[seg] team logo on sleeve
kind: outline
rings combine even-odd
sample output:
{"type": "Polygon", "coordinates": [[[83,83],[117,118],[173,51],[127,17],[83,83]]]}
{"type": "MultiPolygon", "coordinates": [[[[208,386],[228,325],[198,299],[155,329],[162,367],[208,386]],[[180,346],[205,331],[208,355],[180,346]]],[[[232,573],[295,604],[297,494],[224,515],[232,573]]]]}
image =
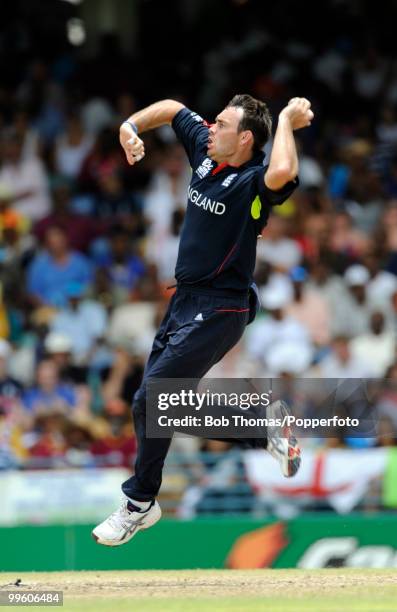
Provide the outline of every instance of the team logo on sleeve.
{"type": "Polygon", "coordinates": [[[191,112],[191,114],[190,114],[193,119],[198,122],[201,123],[204,121],[202,117],[196,113],[195,112],[191,112]]]}
{"type": "Polygon", "coordinates": [[[197,168],[195,172],[201,179],[203,178],[212,170],[213,166],[213,161],[209,158],[205,158],[201,165],[197,168]]]}

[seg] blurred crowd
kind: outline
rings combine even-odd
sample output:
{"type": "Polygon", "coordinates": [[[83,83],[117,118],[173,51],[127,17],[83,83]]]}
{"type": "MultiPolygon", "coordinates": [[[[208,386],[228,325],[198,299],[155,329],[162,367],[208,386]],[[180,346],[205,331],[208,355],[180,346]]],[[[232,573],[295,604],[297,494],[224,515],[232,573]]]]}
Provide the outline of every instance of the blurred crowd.
{"type": "MultiPolygon", "coordinates": [[[[161,79],[151,101],[142,95],[144,76],[133,93],[117,75],[128,65],[111,36],[95,61],[80,63],[70,52],[52,58],[32,57],[19,65],[18,78],[0,84],[0,468],[25,465],[32,467],[75,465],[131,466],[136,449],[131,427],[130,405],[134,391],[138,388],[153,336],[169,301],[190,173],[185,153],[168,126],[145,135],[146,158],[131,170],[118,143],[118,125],[142,104],[174,94],[210,120],[238,88],[267,100],[275,115],[293,94],[310,97],[316,117],[312,127],[297,135],[300,159],[300,185],[288,201],[275,209],[258,242],[256,276],[263,308],[241,342],[209,375],[220,377],[383,378],[386,384],[376,403],[383,420],[379,435],[365,442],[366,446],[395,445],[397,440],[397,395],[387,381],[397,379],[396,331],[397,327],[397,67],[394,58],[376,40],[364,39],[357,48],[342,30],[323,42],[290,40],[282,45],[249,19],[238,46],[232,35],[219,38],[203,57],[201,89],[167,90],[161,79]]],[[[211,450],[211,442],[175,442],[179,450],[211,450]]],[[[349,446],[349,437],[340,437],[332,445],[349,446]]],[[[176,61],[176,74],[184,69],[176,61]]],[[[153,67],[148,53],[148,73],[153,67]]]]}

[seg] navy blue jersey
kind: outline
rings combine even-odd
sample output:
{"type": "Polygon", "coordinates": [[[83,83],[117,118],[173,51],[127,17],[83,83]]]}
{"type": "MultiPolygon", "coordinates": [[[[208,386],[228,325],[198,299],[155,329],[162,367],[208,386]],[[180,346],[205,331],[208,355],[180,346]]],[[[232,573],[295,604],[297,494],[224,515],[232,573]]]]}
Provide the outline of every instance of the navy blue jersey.
{"type": "Polygon", "coordinates": [[[298,179],[288,183],[279,191],[272,191],[265,186],[264,177],[267,168],[264,164],[264,153],[257,154],[249,161],[238,168],[223,164],[218,166],[207,154],[208,135],[209,130],[202,118],[184,107],[174,118],[172,125],[188,156],[192,169],[192,177],[188,191],[188,202],[186,214],[182,229],[175,275],[177,282],[238,291],[246,291],[251,284],[255,265],[257,237],[265,226],[272,206],[284,202],[290,195],[298,184],[298,179]]]}

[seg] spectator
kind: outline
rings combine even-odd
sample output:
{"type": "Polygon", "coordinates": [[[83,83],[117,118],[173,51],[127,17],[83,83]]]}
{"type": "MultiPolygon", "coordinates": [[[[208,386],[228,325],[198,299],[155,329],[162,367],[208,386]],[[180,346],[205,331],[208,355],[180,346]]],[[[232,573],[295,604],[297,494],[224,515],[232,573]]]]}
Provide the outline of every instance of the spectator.
{"type": "Polygon", "coordinates": [[[22,385],[8,374],[8,361],[12,350],[10,345],[5,339],[0,339],[0,408],[3,412],[7,412],[18,409],[22,397],[23,389],[22,385]]]}
{"type": "Polygon", "coordinates": [[[247,335],[247,352],[263,366],[269,370],[268,357],[270,351],[286,343],[290,344],[292,342],[300,344],[304,347],[310,348],[310,339],[308,330],[298,321],[292,317],[285,314],[286,308],[290,300],[290,294],[286,286],[266,287],[261,294],[262,305],[267,310],[268,316],[254,323],[251,329],[247,335]]]}
{"type": "Polygon", "coordinates": [[[393,274],[383,268],[383,262],[379,253],[372,246],[365,254],[362,258],[362,262],[367,268],[370,275],[370,279],[367,286],[367,290],[369,302],[375,307],[385,311],[390,308],[390,301],[393,295],[397,290],[397,277],[393,274]]]}
{"type": "Polygon", "coordinates": [[[356,264],[349,267],[344,274],[344,280],[348,289],[343,304],[343,308],[340,308],[339,316],[341,317],[337,325],[338,333],[345,334],[349,334],[353,337],[367,332],[372,306],[369,301],[367,293],[367,285],[370,279],[369,271],[362,265],[356,264]]]}
{"type": "Polygon", "coordinates": [[[11,469],[23,465],[27,458],[28,453],[23,435],[24,429],[27,425],[26,418],[23,424],[14,404],[11,410],[11,404],[0,401],[0,471],[4,469],[11,469]]]}
{"type": "Polygon", "coordinates": [[[44,217],[49,212],[50,204],[47,176],[43,165],[41,161],[38,157],[33,156],[26,158],[23,157],[23,147],[24,143],[20,136],[14,133],[9,133],[5,138],[3,142],[3,165],[0,170],[0,181],[8,186],[13,194],[14,204],[15,210],[27,218],[32,221],[36,221],[44,217]]]}
{"type": "Polygon", "coordinates": [[[112,108],[108,102],[102,98],[96,97],[86,101],[81,110],[81,120],[85,131],[91,135],[96,135],[113,124],[114,118],[114,113],[112,108]]]}
{"type": "Polygon", "coordinates": [[[65,415],[56,412],[54,413],[44,412],[36,417],[35,421],[33,434],[30,438],[29,453],[31,460],[31,467],[42,468],[46,468],[57,467],[64,464],[63,458],[66,450],[66,442],[64,434],[67,421],[65,415]]]}
{"type": "Polygon", "coordinates": [[[131,468],[136,452],[136,443],[135,439],[131,434],[131,427],[129,415],[129,404],[120,399],[115,399],[107,402],[105,409],[105,420],[101,434],[92,444],[90,449],[98,464],[106,467],[113,467],[117,466],[131,468]]]}
{"type": "Polygon", "coordinates": [[[5,183],[0,183],[0,239],[2,244],[6,239],[6,234],[8,230],[14,230],[19,235],[27,233],[29,226],[29,221],[21,214],[12,208],[13,199],[13,193],[5,183]]]}
{"type": "Polygon", "coordinates": [[[4,292],[8,297],[16,287],[20,292],[20,279],[23,273],[23,268],[31,256],[35,245],[34,237],[29,233],[29,221],[21,214],[12,208],[13,196],[11,192],[5,184],[0,184],[0,264],[1,266],[0,275],[4,288],[4,292]]]}
{"type": "Polygon", "coordinates": [[[155,333],[155,323],[157,319],[157,315],[161,312],[161,303],[158,304],[160,289],[158,294],[154,294],[155,287],[149,274],[144,277],[142,277],[135,290],[130,296],[128,302],[118,305],[113,311],[110,317],[107,337],[109,342],[113,345],[130,345],[136,353],[143,354],[147,354],[150,350],[155,333]]]}
{"type": "Polygon", "coordinates": [[[109,172],[109,167],[113,172],[125,169],[125,162],[121,153],[118,143],[117,133],[111,128],[104,128],[98,135],[93,147],[86,157],[81,167],[80,173],[78,177],[78,185],[79,191],[95,196],[100,190],[99,180],[102,174],[109,172]]]}
{"type": "Polygon", "coordinates": [[[346,207],[352,218],[354,223],[359,230],[369,233],[374,226],[378,221],[381,211],[382,205],[383,191],[379,176],[372,167],[370,162],[373,151],[373,143],[366,139],[358,139],[351,142],[348,148],[350,174],[347,182],[346,195],[347,200],[346,207]]]}
{"type": "Polygon", "coordinates": [[[319,374],[323,378],[344,379],[367,378],[374,376],[374,370],[373,365],[368,357],[364,360],[361,356],[354,356],[351,351],[350,340],[347,336],[337,336],[333,338],[331,345],[331,354],[324,358],[314,372],[319,374]]]}
{"type": "Polygon", "coordinates": [[[125,119],[125,118],[130,116],[137,110],[136,105],[136,101],[133,95],[128,92],[124,91],[121,92],[116,101],[116,108],[115,125],[118,127],[125,119]]]}
{"type": "Polygon", "coordinates": [[[48,412],[59,412],[67,414],[71,410],[77,407],[78,400],[76,392],[73,386],[60,382],[58,369],[53,361],[46,359],[38,364],[36,373],[37,381],[37,385],[25,392],[23,398],[23,402],[25,409],[29,412],[37,414],[48,412]]]}
{"type": "Polygon", "coordinates": [[[314,188],[317,189],[322,189],[325,181],[323,170],[317,160],[313,157],[306,154],[302,148],[302,146],[298,138],[299,170],[299,175],[300,185],[302,189],[309,190],[314,188]]]}
{"type": "Polygon", "coordinates": [[[385,209],[382,214],[380,222],[374,232],[374,239],[376,246],[378,252],[383,261],[383,267],[390,272],[397,275],[397,263],[396,259],[397,245],[397,201],[393,199],[388,202],[385,209]]]}
{"type": "Polygon", "coordinates": [[[180,209],[185,209],[187,188],[190,180],[190,175],[184,151],[180,144],[175,143],[167,146],[163,152],[159,168],[154,172],[152,180],[146,193],[144,206],[145,214],[150,224],[148,240],[158,245],[160,251],[170,233],[173,211],[180,209]]]}
{"type": "Polygon", "coordinates": [[[145,272],[145,266],[141,258],[134,251],[132,242],[128,231],[120,227],[115,227],[111,235],[110,249],[110,253],[97,257],[96,262],[99,267],[103,268],[110,280],[112,290],[115,294],[117,303],[121,303],[126,300],[139,281],[143,276],[145,272]]]}
{"type": "Polygon", "coordinates": [[[108,228],[122,225],[132,238],[139,238],[143,236],[145,231],[144,220],[142,214],[142,198],[128,188],[123,169],[116,164],[109,163],[108,166],[104,164],[98,176],[98,193],[95,200],[94,211],[96,217],[101,220],[103,225],[108,228]]]}
{"type": "Polygon", "coordinates": [[[323,298],[327,305],[330,318],[330,328],[332,334],[336,333],[343,318],[344,309],[347,308],[346,303],[348,299],[347,292],[343,282],[340,276],[333,273],[329,264],[328,259],[322,258],[312,262],[309,269],[310,275],[307,283],[307,287],[313,290],[323,298]]]}
{"type": "Polygon", "coordinates": [[[382,416],[379,420],[377,427],[377,437],[376,446],[380,447],[384,447],[397,446],[397,430],[394,424],[392,419],[386,416],[382,416]]]}
{"type": "Polygon", "coordinates": [[[68,465],[75,467],[93,467],[95,463],[91,447],[94,439],[90,429],[90,423],[75,419],[67,422],[64,429],[64,436],[66,449],[64,455],[68,465]]]}
{"type": "Polygon", "coordinates": [[[40,155],[41,144],[37,130],[31,125],[31,119],[26,108],[20,107],[14,112],[12,119],[12,127],[16,134],[23,142],[23,150],[22,154],[24,158],[35,158],[40,155]]]}
{"type": "Polygon", "coordinates": [[[311,340],[316,346],[323,346],[330,342],[330,315],[328,305],[321,295],[314,290],[307,287],[305,283],[308,277],[307,271],[303,267],[297,266],[291,270],[290,275],[293,285],[293,300],[285,309],[285,313],[301,323],[309,332],[311,340]]]}
{"type": "Polygon", "coordinates": [[[367,333],[358,336],[352,340],[351,345],[352,359],[363,362],[370,358],[372,371],[374,376],[380,377],[384,376],[388,368],[394,361],[396,357],[396,340],[394,332],[386,328],[385,323],[385,317],[382,312],[374,311],[370,318],[370,328],[367,333]]]}
{"type": "Polygon", "coordinates": [[[73,282],[79,283],[86,288],[92,280],[92,266],[85,256],[70,249],[65,231],[60,226],[50,226],[45,233],[45,250],[37,254],[30,265],[27,277],[27,285],[30,298],[35,305],[49,305],[58,307],[63,306],[67,303],[66,287],[73,282]]]}
{"type": "Polygon", "coordinates": [[[184,218],[185,212],[183,209],[178,209],[172,214],[171,234],[166,238],[162,248],[150,241],[146,242],[146,257],[154,263],[157,267],[160,281],[166,286],[173,284],[175,281],[174,277],[175,269],[179,247],[179,237],[184,218]]]}
{"type": "Polygon", "coordinates": [[[71,385],[76,385],[76,390],[79,395],[79,400],[85,405],[89,406],[91,400],[90,395],[89,382],[90,364],[86,365],[81,363],[75,364],[73,361],[72,349],[73,345],[70,337],[62,333],[54,331],[50,331],[46,336],[44,341],[45,357],[54,363],[58,371],[60,380],[65,383],[71,385]]]}
{"type": "Polygon", "coordinates": [[[262,262],[268,263],[276,270],[286,272],[292,268],[300,264],[302,257],[302,251],[296,240],[289,237],[291,230],[291,223],[286,219],[274,213],[270,218],[267,226],[263,232],[263,234],[258,242],[257,249],[257,267],[262,262]]]}
{"type": "Polygon", "coordinates": [[[130,343],[125,342],[118,345],[115,350],[115,357],[106,380],[103,385],[102,392],[103,398],[106,406],[111,406],[113,402],[123,401],[128,407],[135,392],[139,387],[143,373],[142,357],[139,351],[130,343]]]}
{"type": "Polygon", "coordinates": [[[107,315],[105,310],[101,304],[92,300],[84,299],[84,286],[78,283],[71,283],[64,288],[68,299],[67,304],[56,314],[51,323],[50,327],[51,331],[65,336],[71,340],[71,350],[74,364],[79,365],[85,365],[89,364],[92,353],[97,340],[104,336],[107,324],[107,315]]]}
{"type": "Polygon", "coordinates": [[[266,360],[269,371],[269,376],[281,377],[285,377],[289,378],[299,376],[304,376],[311,364],[314,356],[313,350],[308,343],[303,344],[295,340],[278,343],[269,349],[266,360]]]}
{"type": "Polygon", "coordinates": [[[376,97],[379,95],[385,84],[387,75],[387,61],[382,57],[374,46],[370,45],[366,50],[364,54],[357,59],[354,67],[353,80],[354,87],[357,94],[361,99],[367,101],[367,110],[374,110],[376,97]]]}
{"type": "Polygon", "coordinates": [[[348,261],[352,262],[364,254],[367,248],[369,240],[367,235],[355,227],[351,215],[347,212],[339,212],[334,215],[332,222],[333,225],[329,241],[329,247],[331,251],[345,256],[348,261]]]}
{"type": "Polygon", "coordinates": [[[72,179],[78,178],[84,159],[86,158],[94,143],[94,140],[92,136],[84,132],[82,124],[79,118],[75,115],[70,115],[67,121],[65,132],[58,137],[55,144],[55,166],[56,170],[59,174],[72,179]]]}
{"type": "Polygon", "coordinates": [[[56,177],[53,182],[52,189],[52,211],[35,225],[34,232],[40,242],[43,243],[47,231],[50,227],[55,226],[61,228],[66,235],[69,244],[72,249],[84,252],[88,251],[90,244],[102,228],[99,222],[88,216],[74,213],[72,209],[72,203],[70,183],[65,177],[56,177]]]}
{"type": "Polygon", "coordinates": [[[58,332],[52,331],[45,336],[44,343],[45,356],[54,361],[62,378],[65,379],[65,372],[67,372],[71,362],[70,363],[72,348],[72,342],[70,336],[58,332]]]}

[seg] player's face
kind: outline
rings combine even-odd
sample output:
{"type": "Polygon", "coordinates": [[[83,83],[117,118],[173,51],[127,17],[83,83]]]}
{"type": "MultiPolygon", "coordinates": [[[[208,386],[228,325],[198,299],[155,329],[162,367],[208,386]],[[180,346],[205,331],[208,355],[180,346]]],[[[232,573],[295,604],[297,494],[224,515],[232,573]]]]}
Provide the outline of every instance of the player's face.
{"type": "Polygon", "coordinates": [[[212,124],[209,130],[208,148],[207,151],[210,158],[219,163],[227,160],[238,152],[241,145],[241,139],[243,132],[238,132],[238,128],[243,112],[242,108],[226,107],[216,118],[216,122],[212,124]]]}

